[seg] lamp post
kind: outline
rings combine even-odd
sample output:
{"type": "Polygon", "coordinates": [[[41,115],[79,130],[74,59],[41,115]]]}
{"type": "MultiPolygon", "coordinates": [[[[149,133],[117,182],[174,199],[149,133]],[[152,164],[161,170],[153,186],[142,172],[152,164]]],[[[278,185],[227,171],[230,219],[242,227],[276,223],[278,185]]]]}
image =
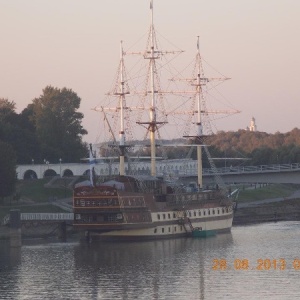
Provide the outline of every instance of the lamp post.
{"type": "Polygon", "coordinates": [[[61,171],[61,167],[62,159],[60,157],[59,161],[60,165],[60,177],[62,177],[61,171]]]}
{"type": "Polygon", "coordinates": [[[34,159],[30,160],[32,161],[32,165],[34,165],[34,159]]]}

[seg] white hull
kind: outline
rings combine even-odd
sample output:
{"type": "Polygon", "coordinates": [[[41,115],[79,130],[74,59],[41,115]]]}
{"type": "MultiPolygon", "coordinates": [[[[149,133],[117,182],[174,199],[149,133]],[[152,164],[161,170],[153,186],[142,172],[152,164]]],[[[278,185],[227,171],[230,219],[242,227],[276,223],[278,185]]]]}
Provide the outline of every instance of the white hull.
{"type": "MultiPolygon", "coordinates": [[[[124,229],[92,234],[100,238],[123,239],[152,239],[173,238],[190,235],[193,229],[187,224],[180,224],[180,217],[181,212],[168,211],[151,213],[153,222],[146,228],[140,228],[124,229]]],[[[191,222],[193,228],[197,228],[201,231],[206,232],[214,232],[218,233],[223,232],[229,232],[232,226],[233,216],[232,207],[227,211],[222,207],[216,207],[218,208],[195,209],[186,211],[187,214],[191,222]],[[208,210],[210,214],[208,217],[208,210]],[[213,210],[214,214],[212,215],[213,210]]],[[[135,227],[139,227],[137,223],[135,227]]]]}

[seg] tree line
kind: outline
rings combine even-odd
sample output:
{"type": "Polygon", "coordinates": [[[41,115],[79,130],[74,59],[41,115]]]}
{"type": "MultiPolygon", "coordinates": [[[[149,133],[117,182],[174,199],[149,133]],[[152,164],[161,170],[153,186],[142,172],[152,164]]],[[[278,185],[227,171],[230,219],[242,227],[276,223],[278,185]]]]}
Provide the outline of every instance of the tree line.
{"type": "MultiPolygon", "coordinates": [[[[224,167],[227,162],[227,166],[244,164],[249,165],[277,164],[294,163],[300,163],[300,129],[295,128],[289,132],[285,133],[276,132],[275,134],[271,134],[264,132],[254,132],[246,130],[230,131],[228,132],[220,131],[213,135],[206,137],[203,143],[207,145],[212,158],[219,158],[213,161],[217,167],[224,167]]],[[[163,147],[157,149],[157,155],[170,159],[191,157],[190,158],[196,159],[196,151],[195,147],[176,147],[172,146],[168,147],[168,143],[173,145],[177,143],[180,144],[186,142],[183,138],[171,141],[162,141],[163,147]]],[[[135,152],[134,155],[150,155],[150,149],[145,147],[138,152],[135,152]]],[[[203,162],[205,167],[209,168],[210,164],[203,150],[203,162]]]]}
{"type": "Polygon", "coordinates": [[[248,158],[247,165],[277,164],[294,163],[300,163],[300,131],[297,127],[290,131],[291,132],[283,133],[277,132],[274,134],[263,132],[255,132],[244,130],[239,130],[235,132],[226,132],[222,131],[213,136],[207,138],[207,142],[211,147],[215,154],[226,158],[235,157],[248,158]]]}
{"type": "MultiPolygon", "coordinates": [[[[16,104],[8,99],[0,98],[0,198],[13,193],[16,176],[15,169],[17,164],[42,163],[46,161],[57,163],[61,160],[66,163],[78,162],[83,157],[88,155],[87,145],[82,139],[87,132],[82,125],[83,114],[79,110],[81,99],[73,90],[65,88],[60,89],[48,85],[39,97],[34,99],[21,113],[16,113],[16,104]]],[[[221,158],[214,161],[217,167],[224,166],[227,160],[231,165],[242,164],[252,165],[269,164],[296,163],[300,162],[300,129],[295,128],[289,132],[285,133],[277,132],[273,134],[262,132],[253,132],[245,130],[232,131],[228,132],[221,131],[211,136],[206,137],[204,143],[208,145],[209,152],[213,158],[221,158]],[[245,161],[241,160],[230,160],[230,158],[245,158],[245,161]]],[[[195,147],[171,147],[161,147],[157,149],[157,155],[171,159],[188,157],[196,159],[195,147]]],[[[135,153],[128,153],[133,156],[144,155],[149,155],[149,148],[145,147],[135,153]]],[[[170,141],[163,141],[163,144],[169,144],[183,143],[182,139],[170,141]]],[[[204,154],[204,167],[210,167],[207,159],[204,154]]]]}
{"type": "Polygon", "coordinates": [[[83,114],[79,110],[81,99],[75,92],[70,89],[64,88],[60,89],[51,86],[47,86],[39,97],[34,99],[20,114],[16,113],[16,104],[8,99],[0,98],[0,197],[8,196],[15,187],[10,184],[15,181],[16,175],[15,170],[16,164],[43,163],[46,161],[58,163],[61,159],[65,163],[76,162],[87,155],[87,146],[82,139],[87,132],[82,125],[83,114]]]}

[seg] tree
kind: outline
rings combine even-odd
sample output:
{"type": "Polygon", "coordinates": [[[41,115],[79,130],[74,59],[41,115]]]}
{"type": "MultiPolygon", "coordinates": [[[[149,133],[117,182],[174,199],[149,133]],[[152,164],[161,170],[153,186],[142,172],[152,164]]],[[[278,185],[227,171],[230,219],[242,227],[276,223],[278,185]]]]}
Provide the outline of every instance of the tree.
{"type": "Polygon", "coordinates": [[[16,106],[14,101],[9,101],[8,99],[4,98],[0,98],[0,107],[1,115],[4,116],[13,112],[15,112],[15,110],[16,106]]]}
{"type": "Polygon", "coordinates": [[[15,190],[16,176],[16,155],[11,145],[8,144],[2,141],[0,141],[0,199],[7,196],[11,195],[15,190]]]}
{"type": "Polygon", "coordinates": [[[60,89],[49,86],[47,86],[40,97],[33,100],[34,121],[37,137],[41,147],[41,155],[50,162],[58,162],[60,158],[65,162],[73,162],[77,161],[87,153],[87,146],[82,141],[82,136],[88,133],[82,126],[81,123],[83,118],[83,114],[77,111],[80,105],[81,100],[76,93],[71,90],[66,88],[60,89]]]}
{"type": "MultiPolygon", "coordinates": [[[[26,163],[30,163],[33,157],[36,157],[37,153],[39,153],[39,149],[35,133],[35,129],[33,125],[28,116],[28,113],[17,114],[15,111],[15,104],[13,101],[11,102],[6,99],[0,99],[0,139],[5,142],[11,144],[16,153],[18,164],[26,163]]],[[[28,111],[24,110],[26,112],[28,111]]]]}

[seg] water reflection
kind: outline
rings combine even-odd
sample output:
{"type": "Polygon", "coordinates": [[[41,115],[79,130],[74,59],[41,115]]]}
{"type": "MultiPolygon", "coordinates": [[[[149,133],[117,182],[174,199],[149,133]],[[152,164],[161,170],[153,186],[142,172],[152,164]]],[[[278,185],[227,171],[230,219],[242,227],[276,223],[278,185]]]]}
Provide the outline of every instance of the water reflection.
{"type": "Polygon", "coordinates": [[[103,243],[81,244],[76,248],[74,253],[76,269],[82,274],[86,284],[90,283],[93,287],[94,293],[93,297],[97,298],[105,298],[109,296],[112,290],[117,292],[119,299],[133,299],[137,294],[137,290],[140,298],[161,299],[182,298],[183,296],[187,299],[204,299],[205,271],[208,265],[208,249],[217,248],[225,250],[232,244],[232,238],[231,234],[227,234],[207,239],[178,239],[136,243],[103,243]]]}
{"type": "Polygon", "coordinates": [[[33,300],[48,299],[169,299],[251,299],[255,298],[268,299],[297,299],[299,292],[299,271],[292,268],[292,263],[295,258],[299,258],[300,236],[300,222],[279,222],[273,223],[233,228],[232,234],[226,234],[206,239],[197,239],[187,238],[168,240],[133,243],[81,243],[77,241],[65,243],[44,243],[40,241],[33,243],[24,242],[21,249],[13,249],[1,241],[0,246],[0,299],[28,299],[33,300]],[[234,259],[248,259],[252,267],[258,259],[271,259],[282,258],[286,260],[287,266],[284,271],[272,269],[264,271],[257,271],[254,267],[246,271],[232,269],[234,259]],[[214,259],[222,259],[226,260],[231,269],[216,271],[212,269],[214,259]]]}
{"type": "Polygon", "coordinates": [[[0,270],[3,271],[6,269],[11,269],[19,265],[21,261],[21,248],[17,247],[15,248],[11,248],[8,241],[0,241],[1,244],[0,249],[0,270]]]}
{"type": "Polygon", "coordinates": [[[13,290],[18,289],[18,270],[20,266],[21,262],[21,248],[11,248],[8,241],[0,241],[0,280],[0,299],[14,299],[10,296],[13,290]]]}

